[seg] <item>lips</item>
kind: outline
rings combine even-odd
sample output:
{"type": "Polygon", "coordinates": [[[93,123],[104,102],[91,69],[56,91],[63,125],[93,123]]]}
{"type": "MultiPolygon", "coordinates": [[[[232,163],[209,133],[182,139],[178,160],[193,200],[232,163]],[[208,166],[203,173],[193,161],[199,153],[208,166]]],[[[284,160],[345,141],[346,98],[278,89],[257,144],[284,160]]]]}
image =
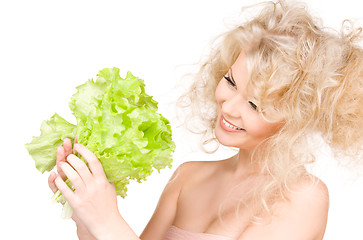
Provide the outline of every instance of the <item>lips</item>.
{"type": "Polygon", "coordinates": [[[220,120],[220,124],[223,129],[230,132],[238,132],[245,131],[245,129],[239,127],[231,123],[224,118],[223,115],[221,115],[220,120]]]}

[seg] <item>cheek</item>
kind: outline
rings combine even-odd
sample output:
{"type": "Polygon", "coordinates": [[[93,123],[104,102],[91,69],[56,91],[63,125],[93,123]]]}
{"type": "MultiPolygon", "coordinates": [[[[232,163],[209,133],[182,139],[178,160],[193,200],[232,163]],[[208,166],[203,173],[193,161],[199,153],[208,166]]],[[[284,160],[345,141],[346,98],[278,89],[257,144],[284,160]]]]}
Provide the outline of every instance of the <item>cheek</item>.
{"type": "Polygon", "coordinates": [[[254,117],[256,118],[251,118],[249,122],[250,124],[249,133],[254,135],[255,137],[260,138],[266,138],[272,136],[278,129],[276,124],[274,124],[268,123],[259,117],[254,117]]]}

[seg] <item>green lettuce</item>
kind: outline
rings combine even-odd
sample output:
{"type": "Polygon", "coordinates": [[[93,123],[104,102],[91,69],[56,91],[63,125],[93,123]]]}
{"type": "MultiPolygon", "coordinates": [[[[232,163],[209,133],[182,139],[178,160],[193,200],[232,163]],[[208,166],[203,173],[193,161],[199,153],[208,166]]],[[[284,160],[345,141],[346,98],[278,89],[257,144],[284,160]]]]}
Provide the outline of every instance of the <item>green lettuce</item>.
{"type": "MultiPolygon", "coordinates": [[[[130,180],[143,181],[156,169],[159,173],[165,167],[171,168],[172,156],[175,146],[172,140],[171,128],[168,120],[157,112],[158,108],[157,103],[153,98],[145,93],[145,85],[142,79],[135,77],[129,72],[124,80],[120,77],[118,68],[106,68],[100,71],[96,80],[91,79],[77,87],[77,91],[70,100],[69,106],[77,121],[76,125],[70,123],[55,113],[48,121],[44,121],[41,126],[41,135],[33,138],[31,142],[24,145],[35,162],[36,168],[42,172],[52,170],[56,163],[56,148],[62,144],[65,137],[70,138],[73,142],[76,136],[77,141],[91,150],[99,158],[109,182],[114,182],[118,196],[125,197],[130,180]]],[[[60,202],[64,202],[59,192],[54,198],[60,202]]]]}

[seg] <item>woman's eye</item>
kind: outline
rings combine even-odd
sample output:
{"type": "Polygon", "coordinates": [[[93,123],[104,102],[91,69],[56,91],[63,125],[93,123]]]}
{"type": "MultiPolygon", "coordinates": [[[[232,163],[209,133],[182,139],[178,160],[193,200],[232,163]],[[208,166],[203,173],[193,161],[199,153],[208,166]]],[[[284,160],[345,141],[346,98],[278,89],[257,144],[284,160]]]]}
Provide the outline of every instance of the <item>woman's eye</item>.
{"type": "Polygon", "coordinates": [[[232,79],[230,77],[226,76],[223,77],[227,80],[228,84],[232,86],[232,87],[236,87],[236,83],[235,85],[234,81],[232,81],[232,79]]]}
{"type": "Polygon", "coordinates": [[[257,105],[250,101],[248,102],[254,110],[257,110],[257,105]]]}

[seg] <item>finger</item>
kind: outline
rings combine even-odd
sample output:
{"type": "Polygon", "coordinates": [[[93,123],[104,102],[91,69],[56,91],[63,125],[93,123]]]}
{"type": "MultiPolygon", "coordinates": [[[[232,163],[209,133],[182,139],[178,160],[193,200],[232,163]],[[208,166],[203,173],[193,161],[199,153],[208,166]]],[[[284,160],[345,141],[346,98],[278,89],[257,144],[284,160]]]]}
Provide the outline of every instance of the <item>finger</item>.
{"type": "Polygon", "coordinates": [[[72,143],[70,139],[69,138],[65,138],[63,144],[63,145],[65,152],[65,157],[66,157],[71,154],[73,150],[72,149],[72,143]]]}
{"type": "Polygon", "coordinates": [[[78,190],[82,191],[85,187],[85,185],[82,179],[78,173],[77,173],[75,169],[73,169],[66,161],[65,163],[61,163],[61,165],[60,166],[63,171],[67,177],[71,182],[73,186],[76,190],[78,190]]]}
{"type": "Polygon", "coordinates": [[[66,177],[63,171],[60,167],[61,162],[65,162],[66,161],[65,156],[64,148],[61,146],[60,145],[57,149],[57,156],[56,160],[57,170],[58,173],[62,179],[66,179],[64,178],[66,177]]]}
{"type": "Polygon", "coordinates": [[[84,183],[91,181],[92,175],[86,164],[83,161],[73,154],[70,154],[67,158],[67,162],[76,170],[82,179],[84,183]]]}
{"type": "Polygon", "coordinates": [[[73,200],[75,194],[68,186],[63,180],[60,176],[57,176],[54,182],[59,190],[64,196],[68,201],[68,202],[73,200]]]}
{"type": "Polygon", "coordinates": [[[55,182],[54,182],[57,176],[58,175],[54,172],[51,172],[48,178],[48,184],[53,193],[55,193],[59,190],[58,189],[56,185],[55,182]]]}
{"type": "Polygon", "coordinates": [[[88,162],[89,168],[91,170],[92,174],[97,176],[106,178],[103,168],[100,162],[96,156],[95,157],[94,153],[87,148],[81,144],[75,144],[74,148],[76,151],[76,152],[80,153],[83,158],[88,162]]]}
{"type": "MultiPolygon", "coordinates": [[[[78,143],[77,135],[76,137],[75,135],[74,144],[74,145],[78,143]]],[[[74,147],[72,152],[73,152],[74,155],[76,152],[74,149],[74,147]]]]}

